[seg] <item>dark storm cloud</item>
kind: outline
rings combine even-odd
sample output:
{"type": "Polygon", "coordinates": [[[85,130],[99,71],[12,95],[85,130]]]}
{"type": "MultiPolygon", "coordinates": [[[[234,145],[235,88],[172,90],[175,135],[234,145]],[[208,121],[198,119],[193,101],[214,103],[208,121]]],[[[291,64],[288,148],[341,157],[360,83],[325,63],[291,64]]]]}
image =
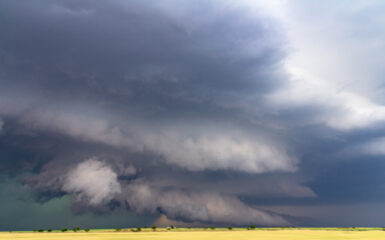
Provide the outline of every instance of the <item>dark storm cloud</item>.
{"type": "Polygon", "coordinates": [[[11,28],[10,34],[2,39],[4,55],[3,79],[8,87],[3,93],[2,110],[4,114],[20,119],[24,124],[89,140],[138,149],[147,149],[163,156],[171,162],[199,170],[208,168],[217,169],[239,166],[240,170],[262,171],[295,169],[295,158],[288,153],[284,143],[273,143],[278,137],[263,129],[268,123],[261,118],[254,128],[259,137],[245,135],[239,121],[250,121],[253,115],[264,114],[264,106],[257,107],[262,95],[267,93],[279,85],[283,75],[279,67],[282,54],[278,35],[274,30],[274,24],[247,13],[247,9],[233,8],[226,4],[207,3],[180,9],[183,14],[173,14],[173,2],[156,3],[144,5],[134,2],[124,4],[119,2],[90,4],[86,2],[52,2],[43,10],[36,6],[20,19],[17,13],[21,3],[6,3],[4,9],[10,9],[4,14],[7,18],[4,28],[11,28]],[[218,158],[216,150],[211,147],[201,148],[206,144],[216,145],[221,155],[227,155],[223,166],[200,163],[195,164],[191,159],[179,160],[187,151],[194,158],[218,158]],[[278,163],[256,162],[250,167],[243,163],[258,154],[264,158],[276,157],[278,163]],[[233,137],[221,130],[228,125],[234,130],[233,137]],[[170,148],[180,142],[184,142],[180,152],[170,148]],[[238,157],[242,163],[233,166],[229,160],[238,157]],[[13,98],[13,94],[24,94],[22,99],[13,98]],[[195,140],[191,143],[184,140],[190,136],[195,140]],[[243,154],[243,149],[255,152],[243,154]],[[195,12],[200,12],[199,16],[195,16],[195,12]],[[218,121],[224,125],[218,127],[218,121]],[[157,126],[149,130],[149,126],[157,126]]]}
{"type": "MultiPolygon", "coordinates": [[[[184,7],[172,1],[143,3],[139,1],[123,2],[56,1],[52,2],[41,1],[36,3],[2,1],[1,14],[4,19],[0,25],[8,34],[1,36],[1,84],[6,87],[1,88],[0,114],[7,117],[8,127],[5,144],[12,145],[21,152],[26,152],[33,145],[33,152],[40,155],[35,159],[26,154],[26,159],[11,153],[5,171],[14,166],[34,173],[24,177],[23,183],[33,188],[41,202],[67,193],[73,195],[76,209],[102,210],[112,201],[118,201],[121,207],[126,206],[139,213],[164,213],[170,218],[191,221],[230,223],[237,218],[238,224],[289,225],[282,217],[248,207],[236,197],[240,194],[249,194],[247,188],[234,192],[235,185],[215,190],[216,184],[198,188],[206,182],[193,180],[196,171],[217,170],[250,172],[295,171],[297,160],[284,143],[264,127],[268,125],[262,117],[255,122],[254,118],[267,110],[261,103],[264,95],[278,87],[283,81],[284,74],[280,67],[283,52],[282,43],[273,21],[252,14],[246,8],[218,2],[202,2],[184,7]],[[245,212],[253,213],[247,218],[242,219],[245,212]],[[184,185],[175,185],[174,181],[184,181],[184,185]],[[18,139],[23,139],[27,144],[19,144],[18,139]],[[222,202],[219,207],[212,204],[218,201],[222,202]],[[147,188],[149,195],[142,195],[147,188]],[[153,167],[157,175],[151,174],[153,167]],[[201,195],[207,198],[199,200],[201,195]]],[[[286,186],[272,194],[315,196],[313,192],[296,181],[283,185],[273,180],[271,184],[286,186]],[[287,189],[296,189],[294,193],[287,189]]],[[[257,194],[271,191],[266,187],[252,190],[257,194]]],[[[201,176],[214,174],[209,171],[201,176]]]]}
{"type": "Polygon", "coordinates": [[[301,220],[285,204],[310,206],[336,203],[350,198],[357,204],[364,200],[359,195],[370,192],[373,199],[384,199],[383,194],[375,194],[381,187],[379,164],[372,160],[382,157],[383,129],[373,122],[382,119],[382,108],[354,93],[333,94],[320,87],[288,75],[287,36],[277,21],[268,17],[263,8],[254,11],[246,6],[227,1],[86,1],[0,1],[0,28],[5,34],[0,35],[0,146],[2,153],[0,172],[4,175],[21,176],[23,184],[33,191],[34,200],[43,204],[71,195],[73,213],[131,211],[140,214],[165,215],[168,219],[189,222],[244,225],[249,224],[274,226],[296,224],[301,220]],[[363,176],[372,169],[377,169],[369,180],[363,176]],[[363,158],[370,158],[365,168],[359,164],[363,158]],[[345,189],[341,186],[355,182],[355,188],[345,189]],[[375,182],[371,191],[367,187],[375,182]]]}
{"type": "Polygon", "coordinates": [[[3,2],[3,15],[6,20],[2,22],[2,28],[9,33],[2,37],[3,64],[4,79],[12,78],[13,85],[20,85],[39,88],[44,87],[42,94],[49,94],[53,91],[65,98],[69,95],[80,98],[95,97],[99,102],[103,100],[126,104],[131,103],[167,105],[172,110],[180,104],[183,109],[188,102],[229,102],[232,95],[238,100],[246,91],[250,94],[265,93],[279,84],[275,67],[282,56],[275,33],[258,21],[264,21],[248,15],[244,9],[219,11],[213,4],[207,3],[195,4],[182,16],[173,16],[167,12],[172,10],[172,3],[167,2],[161,3],[149,2],[144,6],[137,1],[128,3],[82,2],[67,1],[69,2],[44,2],[44,10],[41,4],[3,2]],[[199,16],[194,16],[195,12],[200,12],[199,16]],[[25,78],[31,79],[27,85],[25,78]],[[180,100],[173,104],[172,100],[180,100]]]}

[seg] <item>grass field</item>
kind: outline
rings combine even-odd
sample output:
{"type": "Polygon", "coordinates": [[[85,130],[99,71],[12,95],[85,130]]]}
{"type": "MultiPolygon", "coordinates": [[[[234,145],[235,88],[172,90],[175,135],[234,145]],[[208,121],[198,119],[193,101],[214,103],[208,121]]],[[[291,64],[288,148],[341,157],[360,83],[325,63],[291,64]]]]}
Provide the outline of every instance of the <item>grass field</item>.
{"type": "Polygon", "coordinates": [[[335,240],[344,239],[359,239],[366,240],[385,239],[385,231],[378,229],[358,229],[354,230],[340,229],[267,229],[250,230],[236,229],[231,230],[223,229],[210,230],[196,229],[177,229],[169,231],[160,229],[154,232],[149,230],[138,232],[125,231],[117,232],[113,230],[92,230],[88,233],[84,232],[68,232],[64,233],[58,232],[45,233],[25,232],[0,232],[0,240],[10,239],[41,240],[55,239],[62,240],[121,240],[125,239],[130,240],[193,240],[231,240],[235,239],[246,240],[250,239],[257,240],[294,240],[331,239],[335,240]]]}

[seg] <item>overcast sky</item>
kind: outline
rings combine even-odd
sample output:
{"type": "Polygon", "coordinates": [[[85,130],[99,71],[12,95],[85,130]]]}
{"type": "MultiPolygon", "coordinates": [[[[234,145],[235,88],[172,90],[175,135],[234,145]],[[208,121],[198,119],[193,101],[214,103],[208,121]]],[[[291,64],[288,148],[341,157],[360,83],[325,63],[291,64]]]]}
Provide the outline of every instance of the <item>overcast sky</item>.
{"type": "Polygon", "coordinates": [[[75,227],[129,227],[173,224],[179,226],[382,226],[385,221],[385,17],[385,1],[304,1],[145,0],[122,1],[60,0],[0,0],[0,125],[0,230],[75,227]]]}

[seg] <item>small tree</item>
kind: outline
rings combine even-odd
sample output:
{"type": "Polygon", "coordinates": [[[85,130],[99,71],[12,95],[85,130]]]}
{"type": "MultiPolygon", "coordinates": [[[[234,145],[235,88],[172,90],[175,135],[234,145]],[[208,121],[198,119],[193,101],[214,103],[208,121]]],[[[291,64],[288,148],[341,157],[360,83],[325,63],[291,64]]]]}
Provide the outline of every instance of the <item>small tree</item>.
{"type": "Polygon", "coordinates": [[[47,232],[52,232],[52,229],[48,229],[47,232]]]}
{"type": "Polygon", "coordinates": [[[228,230],[232,230],[232,227],[230,226],[229,225],[228,230]]]}
{"type": "Polygon", "coordinates": [[[115,231],[119,232],[119,231],[123,230],[120,228],[116,228],[115,231]]]}
{"type": "Polygon", "coordinates": [[[140,232],[138,231],[141,231],[141,229],[142,228],[138,227],[137,226],[136,231],[140,232]]]}
{"type": "Polygon", "coordinates": [[[153,232],[154,231],[156,231],[156,227],[157,228],[154,224],[152,227],[153,232]]]}
{"type": "Polygon", "coordinates": [[[85,232],[89,232],[91,230],[87,228],[88,229],[84,229],[85,232]]]}
{"type": "Polygon", "coordinates": [[[38,232],[44,232],[44,229],[39,229],[38,232]]]}
{"type": "Polygon", "coordinates": [[[172,229],[176,228],[172,225],[170,225],[170,228],[172,229]]]}
{"type": "Polygon", "coordinates": [[[69,230],[67,228],[63,228],[62,230],[61,228],[61,232],[65,232],[69,230]]]}
{"type": "Polygon", "coordinates": [[[254,225],[250,225],[249,227],[252,231],[253,230],[256,228],[254,225]]]}
{"type": "Polygon", "coordinates": [[[211,226],[210,229],[213,230],[216,228],[213,226],[211,226]]]}

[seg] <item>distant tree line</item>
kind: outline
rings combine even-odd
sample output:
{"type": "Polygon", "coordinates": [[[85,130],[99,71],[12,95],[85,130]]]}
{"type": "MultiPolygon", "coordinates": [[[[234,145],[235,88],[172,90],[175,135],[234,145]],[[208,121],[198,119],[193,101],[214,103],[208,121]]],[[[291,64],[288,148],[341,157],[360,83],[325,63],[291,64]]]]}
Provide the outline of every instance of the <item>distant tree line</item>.
{"type": "MultiPolygon", "coordinates": [[[[59,230],[54,230],[50,229],[44,230],[46,229],[36,229],[32,231],[37,232],[51,232],[55,231],[57,232],[59,231],[64,232],[71,231],[76,232],[85,231],[83,232],[88,232],[91,230],[87,228],[83,229],[82,229],[79,227],[75,227],[71,229],[63,228],[59,230]]],[[[142,228],[141,227],[131,228],[130,230],[134,232],[138,232],[142,231],[142,228]]],[[[173,225],[168,225],[170,226],[166,227],[166,230],[171,230],[177,228],[173,225]]],[[[215,230],[216,228],[215,226],[211,226],[210,227],[206,227],[202,228],[205,230],[209,229],[211,230],[215,230]]],[[[257,228],[253,225],[251,225],[245,229],[249,230],[254,230],[257,228]]],[[[157,226],[153,225],[150,229],[152,229],[152,231],[156,231],[157,230],[157,226]]],[[[118,232],[122,231],[124,229],[120,228],[115,228],[115,231],[118,232]]],[[[232,226],[228,226],[227,229],[229,230],[233,230],[233,228],[232,226]]],[[[191,229],[191,227],[187,227],[187,229],[191,229]]],[[[353,229],[355,229],[355,227],[350,227],[353,229]]],[[[149,228],[145,226],[144,228],[149,228]]],[[[129,229],[126,229],[126,231],[129,230],[129,229]]],[[[385,230],[385,228],[382,229],[385,230]]]]}
{"type": "MultiPolygon", "coordinates": [[[[32,231],[35,232],[53,232],[54,230],[50,229],[44,230],[46,229],[36,229],[32,231]]],[[[77,232],[82,230],[80,227],[76,227],[72,228],[73,233],[74,232],[77,232]]],[[[56,230],[57,231],[66,232],[70,230],[66,228],[63,228],[59,230],[56,230]]],[[[85,232],[89,232],[91,230],[87,228],[85,229],[83,229],[85,232]]]]}

